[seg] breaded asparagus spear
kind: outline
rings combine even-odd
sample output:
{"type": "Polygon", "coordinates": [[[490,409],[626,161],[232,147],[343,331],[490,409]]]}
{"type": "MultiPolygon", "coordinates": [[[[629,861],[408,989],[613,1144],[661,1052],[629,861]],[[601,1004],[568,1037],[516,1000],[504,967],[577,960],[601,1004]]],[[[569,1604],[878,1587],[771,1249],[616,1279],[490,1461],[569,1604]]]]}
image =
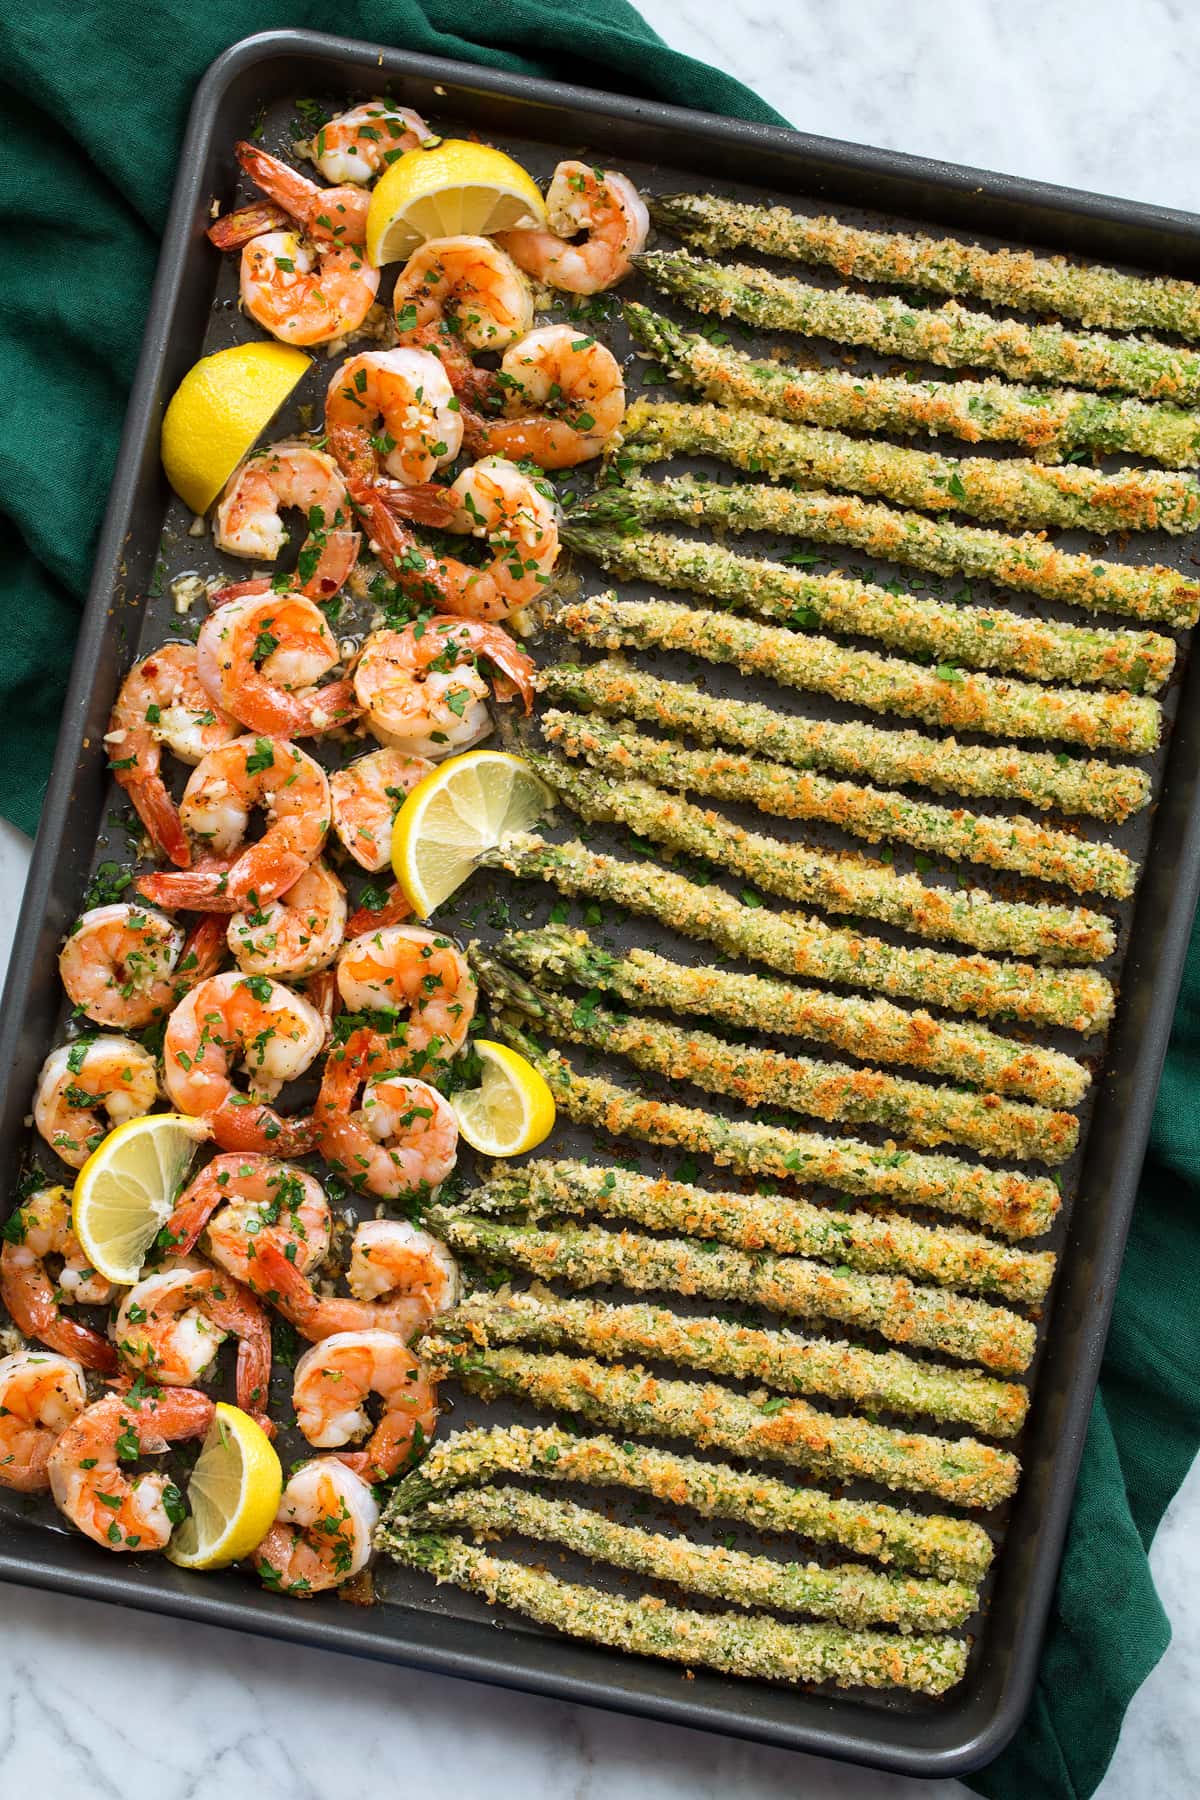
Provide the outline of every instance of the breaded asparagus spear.
{"type": "Polygon", "coordinates": [[[622,601],[611,594],[591,597],[562,608],[556,621],[577,640],[610,650],[626,646],[683,651],[714,663],[732,664],[746,674],[765,676],[785,686],[821,693],[877,713],[896,713],[931,725],[1007,738],[1053,740],[1137,756],[1153,753],[1159,741],[1162,714],[1157,702],[1145,696],[1042,686],[942,664],[932,667],[866,650],[851,649],[828,638],[710,610],[658,600],[622,601]]]}
{"type": "MultiPolygon", "coordinates": [[[[516,1010],[555,1039],[623,1055],[640,1069],[736,1099],[748,1107],[782,1108],[833,1123],[881,1125],[904,1142],[927,1146],[958,1142],[991,1157],[1060,1163],[1072,1153],[1078,1141],[1078,1122],[1073,1114],[988,1095],[912,1081],[878,1069],[800,1057],[724,1039],[647,1016],[614,1013],[589,996],[584,1002],[534,986],[477,942],[470,949],[471,967],[493,1002],[516,1010]]],[[[772,1029],[765,1019],[759,1029],[772,1029]]]]}
{"type": "Polygon", "coordinates": [[[493,1164],[484,1187],[473,1190],[469,1202],[476,1215],[509,1217],[518,1212],[534,1223],[547,1216],[583,1216],[595,1212],[605,1219],[631,1220],[654,1230],[724,1243],[740,1249],[819,1258],[834,1265],[839,1281],[847,1271],[900,1272],[945,1287],[972,1290],[1037,1305],[1048,1293],[1056,1261],[1054,1253],[1024,1251],[951,1224],[922,1225],[902,1215],[842,1210],[779,1194],[719,1192],[668,1179],[570,1159],[553,1162],[541,1160],[517,1166],[493,1164]]]}
{"type": "Polygon", "coordinates": [[[901,1627],[906,1632],[951,1630],[965,1623],[977,1606],[976,1590],[963,1584],[933,1583],[909,1577],[881,1574],[854,1563],[825,1569],[814,1563],[783,1562],[720,1545],[707,1545],[618,1523],[571,1501],[552,1499],[513,1486],[500,1489],[465,1489],[433,1501],[409,1522],[411,1530],[458,1530],[500,1536],[512,1534],[565,1547],[596,1560],[675,1584],[687,1591],[745,1606],[769,1605],[778,1611],[808,1614],[852,1629],[881,1624],[901,1627]]]}
{"type": "Polygon", "coordinates": [[[877,353],[947,367],[992,368],[1013,379],[1129,393],[1141,398],[1191,406],[1200,400],[1200,353],[1162,342],[1073,331],[1057,325],[1004,320],[962,307],[955,299],[927,308],[895,295],[862,296],[843,289],[828,289],[747,264],[718,264],[682,251],[645,252],[634,259],[635,266],[658,290],[675,295],[699,312],[737,318],[759,328],[791,331],[868,349],[877,353]]]}
{"type": "Polygon", "coordinates": [[[780,1392],[824,1395],[869,1411],[881,1409],[963,1423],[986,1435],[1009,1437],[1022,1427],[1029,1403],[1026,1388],[971,1370],[951,1369],[894,1351],[878,1352],[827,1339],[802,1337],[787,1330],[764,1330],[712,1318],[684,1317],[663,1307],[519,1293],[500,1296],[486,1293],[471,1295],[455,1311],[438,1318],[438,1333],[486,1346],[528,1344],[550,1349],[575,1348],[602,1358],[634,1357],[672,1362],[714,1374],[757,1381],[780,1392]]]}
{"type": "Polygon", "coordinates": [[[1026,617],[999,607],[968,606],[916,596],[838,575],[809,575],[776,561],[740,555],[715,542],[580,523],[577,515],[562,526],[562,542],[596,560],[609,573],[698,594],[708,603],[724,602],[762,617],[809,629],[864,636],[913,654],[1024,675],[1035,680],[1091,684],[1131,691],[1156,690],[1169,678],[1175,659],[1175,642],[1161,634],[1060,623],[1026,617]]]}
{"type": "Polygon", "coordinates": [[[975,862],[1068,887],[1077,894],[1097,891],[1112,898],[1129,898],[1137,884],[1138,866],[1117,847],[1089,840],[1017,816],[981,814],[798,770],[787,764],[724,749],[688,749],[668,739],[647,736],[630,720],[604,721],[551,708],[542,715],[543,735],[557,750],[571,757],[584,757],[594,769],[621,780],[635,774],[661,787],[721,801],[746,804],[775,817],[826,822],[869,842],[895,841],[957,861],[975,862]]]}
{"type": "Polygon", "coordinates": [[[622,658],[605,658],[588,664],[562,663],[538,670],[537,685],[544,695],[580,709],[636,718],[707,743],[740,746],[804,769],[814,768],[871,779],[887,787],[912,785],[952,794],[1018,800],[1042,810],[1056,810],[1121,822],[1150,802],[1151,782],[1142,768],[1007,746],[959,744],[954,738],[932,738],[913,730],[887,729],[855,722],[834,722],[781,712],[761,702],[715,695],[688,683],[664,679],[622,658]]]}
{"type": "Polygon", "coordinates": [[[1012,1453],[970,1438],[952,1440],[879,1425],[862,1418],[829,1414],[801,1400],[776,1397],[761,1401],[721,1386],[654,1377],[639,1367],[603,1364],[587,1358],[513,1348],[467,1349],[434,1333],[421,1339],[421,1359],[434,1374],[456,1377],[470,1391],[487,1398],[510,1393],[559,1414],[577,1414],[592,1422],[647,1436],[684,1437],[703,1447],[747,1458],[801,1467],[830,1480],[867,1479],[889,1488],[928,1493],[964,1508],[990,1508],[1013,1494],[1020,1467],[1012,1453]]]}
{"type": "Polygon", "coordinates": [[[975,1521],[930,1513],[919,1513],[887,1503],[835,1498],[818,1489],[793,1486],[778,1479],[630,1441],[621,1443],[603,1434],[582,1435],[554,1426],[514,1426],[463,1430],[435,1442],[420,1467],[395,1487],[385,1513],[385,1528],[454,1488],[488,1481],[501,1473],[641,1492],[676,1507],[685,1505],[708,1518],[725,1518],[843,1548],[902,1570],[975,1585],[984,1577],[993,1559],[993,1543],[975,1521]]]}
{"type": "MultiPolygon", "coordinates": [[[[553,845],[532,834],[513,833],[480,861],[521,878],[547,881],[565,893],[603,901],[656,919],[686,936],[718,945],[725,952],[794,976],[869,989],[962,1013],[1065,1028],[1090,1035],[1105,1029],[1113,1013],[1112,985],[1096,971],[996,960],[977,955],[959,955],[925,946],[899,946],[798,914],[782,915],[735,899],[716,886],[700,885],[667,868],[644,861],[634,863],[593,851],[577,840],[553,845]]],[[[1039,1058],[1055,1054],[1032,1046],[1012,1055],[1039,1058]]]]}
{"type": "Polygon", "coordinates": [[[900,1687],[937,1696],[957,1684],[966,1672],[967,1644],[958,1638],[851,1631],[832,1625],[785,1625],[765,1615],[686,1611],[648,1595],[638,1600],[563,1581],[526,1565],[502,1559],[449,1535],[409,1534],[394,1523],[380,1533],[379,1545],[397,1560],[577,1638],[633,1654],[710,1667],[742,1677],[798,1683],[829,1681],[840,1687],[900,1687]]]}
{"type": "Polygon", "coordinates": [[[630,406],[612,450],[620,469],[677,455],[712,455],[738,468],[812,486],[846,490],[934,513],[956,511],[1022,528],[1049,525],[1101,533],[1161,530],[1177,534],[1193,531],[1200,522],[1200,482],[1182,473],[1143,469],[1107,474],[1079,464],[1051,465],[1020,458],[956,457],[780,420],[767,414],[700,403],[641,400],[630,406]]]}
{"type": "Polygon", "coordinates": [[[653,479],[631,472],[622,484],[602,488],[572,508],[569,520],[628,528],[668,520],[742,531],[765,531],[854,547],[882,559],[923,569],[939,576],[961,575],[1093,610],[1122,613],[1174,627],[1194,625],[1200,606],[1200,584],[1165,566],[1119,563],[1066,552],[1040,533],[1013,534],[868,501],[856,496],[746,482],[723,482],[686,475],[653,479]]]}
{"type": "Polygon", "coordinates": [[[952,889],[931,884],[851,852],[822,851],[803,842],[789,842],[750,832],[714,813],[630,776],[616,782],[553,756],[527,749],[524,757],[564,803],[584,820],[619,824],[668,849],[709,860],[775,895],[861,918],[880,920],[922,937],[971,945],[978,949],[1038,957],[1049,962],[1101,962],[1115,949],[1115,930],[1108,916],[1083,907],[999,899],[981,889],[952,889]]]}
{"type": "Polygon", "coordinates": [[[714,195],[682,194],[650,199],[653,223],[707,252],[740,247],[802,263],[833,268],[845,278],[888,283],[951,295],[973,295],[995,305],[1077,319],[1089,326],[1128,331],[1157,328],[1200,339],[1200,286],[1186,279],[1130,274],[1102,265],[1087,265],[1028,250],[992,249],[950,238],[870,230],[846,225],[834,217],[800,215],[783,206],[759,206],[714,195]]]}
{"type": "Polygon", "coordinates": [[[834,367],[803,368],[717,344],[636,303],[626,303],[623,312],[632,335],[659,360],[669,375],[715,405],[744,407],[788,420],[835,428],[903,435],[950,435],[968,442],[1016,442],[1044,461],[1057,461],[1074,450],[1141,455],[1169,466],[1192,469],[1200,460],[1200,414],[1176,407],[1058,387],[1012,385],[999,379],[909,380],[905,376],[865,374],[834,367]]]}
{"type": "Polygon", "coordinates": [[[848,1138],[828,1138],[752,1121],[733,1120],[707,1111],[648,1098],[601,1077],[582,1074],[554,1050],[540,1048],[511,1013],[498,1013],[495,1022],[498,1033],[539,1068],[565,1116],[608,1133],[697,1152],[742,1172],[803,1184],[819,1183],[848,1194],[931,1208],[974,1220],[1012,1240],[1044,1234],[1060,1207],[1060,1196],[1054,1181],[965,1163],[957,1158],[870,1145],[848,1138]]]}

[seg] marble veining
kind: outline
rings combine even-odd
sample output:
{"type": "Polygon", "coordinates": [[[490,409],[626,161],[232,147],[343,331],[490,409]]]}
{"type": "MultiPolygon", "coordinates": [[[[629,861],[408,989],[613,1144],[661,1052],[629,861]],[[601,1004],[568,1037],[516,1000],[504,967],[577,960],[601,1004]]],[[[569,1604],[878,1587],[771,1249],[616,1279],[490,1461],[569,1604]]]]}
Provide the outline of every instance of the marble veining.
{"type": "MultiPolygon", "coordinates": [[[[954,1800],[959,1784],[915,1782],[570,1705],[430,1677],[46,1594],[0,1588],[5,1653],[0,1674],[0,1793],[91,1794],[102,1800],[315,1800],[398,1782],[421,1792],[547,1800],[727,1800],[954,1800]]],[[[898,8],[892,0],[731,0],[719,8],[698,0],[642,0],[642,11],[672,45],[726,68],[763,94],[797,127],[1184,208],[1199,205],[1200,117],[1191,99],[1200,73],[1200,14],[1171,0],[1096,0],[1084,9],[1028,0],[912,0],[898,8]]],[[[1176,1633],[1171,1649],[1134,1701],[1100,1800],[1183,1800],[1200,1788],[1200,1476],[1195,1470],[1168,1514],[1152,1553],[1155,1576],[1176,1633]]],[[[0,823],[0,964],[6,961],[29,849],[21,835],[0,823]]]]}

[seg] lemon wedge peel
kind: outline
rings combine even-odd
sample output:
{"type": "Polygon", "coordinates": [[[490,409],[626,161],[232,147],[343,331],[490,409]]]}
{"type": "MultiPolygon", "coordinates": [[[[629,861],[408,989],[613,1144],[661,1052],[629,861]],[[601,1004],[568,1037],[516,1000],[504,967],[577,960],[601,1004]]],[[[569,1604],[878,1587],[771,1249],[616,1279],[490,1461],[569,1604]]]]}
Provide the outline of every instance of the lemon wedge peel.
{"type": "Polygon", "coordinates": [[[311,359],[297,348],[272,341],[255,341],[216,352],[196,362],[183,378],[167,406],[162,423],[161,456],[169,483],[195,514],[203,515],[213,503],[231,474],[258,441],[311,365],[311,359]]]}

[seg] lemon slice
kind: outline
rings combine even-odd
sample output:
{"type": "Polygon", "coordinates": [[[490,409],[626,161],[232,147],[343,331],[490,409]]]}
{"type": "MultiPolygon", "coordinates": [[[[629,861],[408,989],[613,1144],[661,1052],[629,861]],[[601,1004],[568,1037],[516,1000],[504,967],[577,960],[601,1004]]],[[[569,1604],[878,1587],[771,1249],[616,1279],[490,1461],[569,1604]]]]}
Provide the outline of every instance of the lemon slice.
{"type": "Polygon", "coordinates": [[[480,1038],[472,1045],[483,1067],[480,1087],[461,1091],[450,1098],[462,1135],[474,1149],[494,1157],[510,1157],[534,1149],[551,1133],[557,1113],[551,1090],[541,1074],[522,1055],[504,1044],[480,1038]]]}
{"type": "Polygon", "coordinates": [[[73,1193],[73,1227],[89,1263],[105,1278],[124,1287],[137,1281],[148,1249],[170,1215],[199,1143],[210,1135],[203,1121],[173,1113],[157,1113],[126,1121],[110,1132],[79,1171],[73,1193]]]}
{"type": "Polygon", "coordinates": [[[274,342],[251,342],[217,352],[194,363],[170,400],[164,416],[161,437],[161,458],[170,484],[195,514],[203,514],[217,497],[226,480],[259,438],[311,364],[301,350],[274,342]]]}
{"type": "Polygon", "coordinates": [[[280,1460],[261,1425],[238,1407],[218,1401],[213,1421],[186,1488],[190,1513],[173,1534],[165,1555],[180,1567],[201,1570],[220,1568],[249,1555],[265,1537],[275,1518],[284,1485],[280,1460]]]}
{"type": "Polygon", "coordinates": [[[421,243],[431,238],[458,235],[480,236],[546,222],[545,204],[536,183],[518,163],[497,148],[465,140],[447,139],[429,148],[409,151],[384,172],[371,194],[366,229],[367,260],[376,267],[407,258],[421,243]]]}
{"type": "Polygon", "coordinates": [[[527,829],[551,806],[554,795],[537,774],[518,757],[507,752],[480,749],[451,758],[432,771],[409,793],[394,822],[392,840],[392,866],[405,897],[417,918],[427,918],[467,880],[481,852],[497,847],[509,833],[527,829]]]}

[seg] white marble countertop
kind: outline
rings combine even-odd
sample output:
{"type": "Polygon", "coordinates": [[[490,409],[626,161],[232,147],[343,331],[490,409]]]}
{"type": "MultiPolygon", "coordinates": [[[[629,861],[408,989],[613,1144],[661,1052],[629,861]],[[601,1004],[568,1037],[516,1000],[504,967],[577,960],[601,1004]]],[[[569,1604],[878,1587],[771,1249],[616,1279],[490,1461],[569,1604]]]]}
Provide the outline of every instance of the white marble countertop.
{"type": "MultiPolygon", "coordinates": [[[[812,1800],[953,1800],[959,1784],[914,1782],[598,1712],[7,1587],[0,1590],[6,1654],[0,1676],[0,1793],[38,1792],[53,1800],[78,1791],[108,1800],[316,1800],[393,1784],[475,1800],[494,1794],[540,1800],[775,1800],[802,1792],[812,1800]]],[[[1200,207],[1200,117],[1193,100],[1200,71],[1200,14],[1172,0],[1095,0],[1085,9],[1045,0],[907,0],[728,0],[642,0],[642,11],[670,43],[739,75],[802,129],[892,147],[1181,207],[1200,207]]],[[[1176,1640],[1133,1704],[1101,1800],[1183,1800],[1200,1788],[1200,1477],[1195,1470],[1165,1520],[1151,1560],[1176,1640]]],[[[26,840],[0,823],[0,964],[7,949],[28,854],[26,840]]]]}

